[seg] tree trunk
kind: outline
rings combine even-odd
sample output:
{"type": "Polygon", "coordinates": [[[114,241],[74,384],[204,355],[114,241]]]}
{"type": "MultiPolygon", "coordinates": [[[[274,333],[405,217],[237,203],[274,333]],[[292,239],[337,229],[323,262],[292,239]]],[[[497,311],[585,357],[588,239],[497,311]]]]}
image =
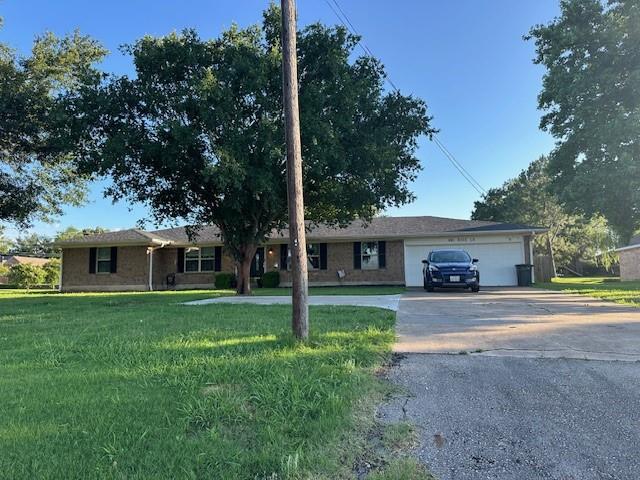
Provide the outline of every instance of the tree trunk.
{"type": "Polygon", "coordinates": [[[239,260],[236,261],[237,275],[237,294],[242,295],[251,295],[251,276],[250,278],[251,265],[258,247],[255,245],[250,245],[242,248],[243,252],[243,257],[239,260]]]}

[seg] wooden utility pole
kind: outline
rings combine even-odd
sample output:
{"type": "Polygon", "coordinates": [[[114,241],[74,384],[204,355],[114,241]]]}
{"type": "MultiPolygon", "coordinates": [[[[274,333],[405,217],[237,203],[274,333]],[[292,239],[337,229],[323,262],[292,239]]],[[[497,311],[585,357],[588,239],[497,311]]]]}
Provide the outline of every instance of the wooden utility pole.
{"type": "Polygon", "coordinates": [[[292,327],[295,337],[299,339],[307,339],[309,333],[308,310],[308,273],[304,211],[301,146],[298,98],[297,63],[296,33],[297,35],[295,0],[281,0],[282,18],[283,80],[283,93],[287,155],[287,182],[292,281],[292,327]]]}

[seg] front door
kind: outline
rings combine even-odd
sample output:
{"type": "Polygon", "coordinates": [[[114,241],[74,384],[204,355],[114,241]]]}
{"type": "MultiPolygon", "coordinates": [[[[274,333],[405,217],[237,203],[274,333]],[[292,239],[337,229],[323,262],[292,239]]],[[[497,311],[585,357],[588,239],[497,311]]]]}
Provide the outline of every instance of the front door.
{"type": "Polygon", "coordinates": [[[260,277],[264,274],[265,252],[264,247],[259,247],[257,250],[251,265],[250,276],[253,277],[260,277]]]}

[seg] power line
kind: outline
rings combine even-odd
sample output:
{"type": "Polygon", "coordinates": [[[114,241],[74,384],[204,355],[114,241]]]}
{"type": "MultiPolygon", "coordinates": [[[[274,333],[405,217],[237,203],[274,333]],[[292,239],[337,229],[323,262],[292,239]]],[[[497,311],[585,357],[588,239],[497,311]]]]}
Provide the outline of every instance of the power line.
{"type": "MultiPolygon", "coordinates": [[[[358,32],[356,28],[340,5],[337,0],[324,0],[345,28],[353,35],[359,37],[358,44],[365,54],[375,58],[372,52],[362,39],[364,38],[358,32]]],[[[468,183],[481,195],[486,194],[486,191],[481,185],[464,167],[446,147],[436,135],[433,135],[434,142],[449,161],[459,172],[468,183]]],[[[399,89],[385,72],[385,79],[394,90],[398,93],[399,89]]]]}

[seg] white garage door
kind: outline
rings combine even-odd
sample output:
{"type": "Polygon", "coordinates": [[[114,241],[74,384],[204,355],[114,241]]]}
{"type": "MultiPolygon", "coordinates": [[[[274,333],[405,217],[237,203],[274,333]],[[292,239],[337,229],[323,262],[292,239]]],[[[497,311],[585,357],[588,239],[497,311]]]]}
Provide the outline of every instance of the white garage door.
{"type": "Polygon", "coordinates": [[[458,243],[453,242],[441,243],[432,243],[427,240],[423,243],[412,239],[411,244],[405,243],[405,280],[407,286],[423,286],[422,268],[423,266],[421,262],[431,250],[440,248],[445,249],[460,248],[466,251],[474,258],[480,259],[478,265],[481,278],[481,285],[488,286],[508,286],[517,285],[517,277],[514,265],[524,263],[524,243],[520,237],[514,241],[507,241],[499,243],[458,243]]]}

